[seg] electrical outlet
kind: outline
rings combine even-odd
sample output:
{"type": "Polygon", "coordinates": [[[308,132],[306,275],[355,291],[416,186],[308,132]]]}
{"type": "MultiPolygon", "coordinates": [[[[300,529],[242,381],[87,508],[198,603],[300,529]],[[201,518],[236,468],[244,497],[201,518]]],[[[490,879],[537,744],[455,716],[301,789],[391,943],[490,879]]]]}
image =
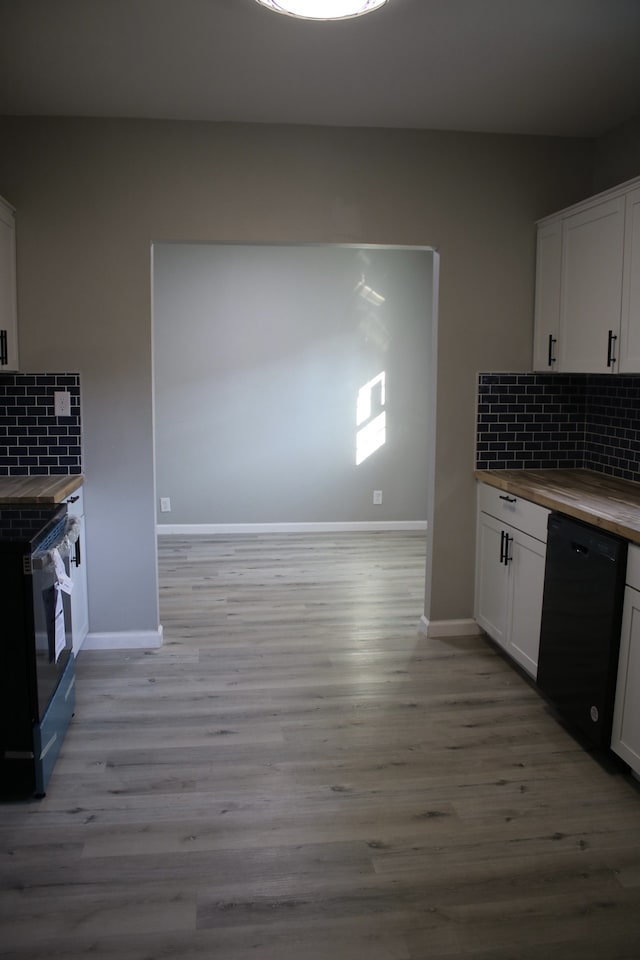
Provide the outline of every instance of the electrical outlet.
{"type": "Polygon", "coordinates": [[[71,415],[71,394],[67,391],[54,391],[54,415],[60,417],[60,416],[67,417],[71,415]]]}
{"type": "Polygon", "coordinates": [[[373,490],[373,505],[382,505],[382,490],[373,490]]]}
{"type": "Polygon", "coordinates": [[[171,512],[171,501],[169,497],[160,497],[160,512],[171,512]]]}

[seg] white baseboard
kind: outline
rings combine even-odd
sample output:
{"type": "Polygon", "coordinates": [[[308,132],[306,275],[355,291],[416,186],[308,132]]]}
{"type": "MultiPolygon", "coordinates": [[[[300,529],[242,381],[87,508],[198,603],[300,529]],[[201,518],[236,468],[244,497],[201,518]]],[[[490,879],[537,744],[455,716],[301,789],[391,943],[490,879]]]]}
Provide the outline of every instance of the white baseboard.
{"type": "Polygon", "coordinates": [[[426,531],[427,521],[367,521],[363,522],[311,522],[289,523],[251,523],[229,524],[161,524],[156,527],[157,535],[173,535],[192,536],[205,535],[268,534],[322,533],[363,532],[426,531]]]}
{"type": "Polygon", "coordinates": [[[100,632],[90,632],[85,639],[81,650],[107,650],[157,648],[162,645],[163,633],[162,625],[155,631],[144,631],[100,632]]]}
{"type": "Polygon", "coordinates": [[[424,635],[430,638],[469,636],[479,635],[484,632],[474,619],[438,620],[429,620],[423,615],[420,621],[420,632],[424,635]]]}

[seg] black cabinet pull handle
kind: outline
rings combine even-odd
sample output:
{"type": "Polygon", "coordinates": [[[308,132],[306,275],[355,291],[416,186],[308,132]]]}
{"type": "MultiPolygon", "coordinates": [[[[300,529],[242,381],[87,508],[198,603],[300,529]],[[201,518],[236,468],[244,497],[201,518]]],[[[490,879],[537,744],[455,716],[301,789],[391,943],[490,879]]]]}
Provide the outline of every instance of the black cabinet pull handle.
{"type": "Polygon", "coordinates": [[[8,353],[7,332],[4,328],[0,332],[0,365],[8,365],[8,353]]]}
{"type": "Polygon", "coordinates": [[[617,336],[612,332],[614,331],[610,330],[608,332],[607,364],[607,367],[611,367],[616,361],[616,357],[614,354],[614,347],[617,340],[617,336]]]}
{"type": "Polygon", "coordinates": [[[81,556],[80,537],[75,541],[75,554],[73,562],[77,568],[81,565],[81,556]]]}
{"type": "Polygon", "coordinates": [[[500,564],[505,564],[505,540],[506,534],[504,530],[501,533],[500,559],[500,564]]]}
{"type": "Polygon", "coordinates": [[[504,563],[507,567],[512,558],[509,554],[509,544],[513,541],[513,537],[510,537],[506,532],[505,535],[504,563]]]}
{"type": "Polygon", "coordinates": [[[499,498],[509,503],[513,503],[517,502],[517,498],[506,495],[499,495],[499,498]]]}
{"type": "Polygon", "coordinates": [[[552,366],[556,359],[554,355],[553,346],[557,343],[557,339],[553,337],[553,335],[549,333],[548,342],[548,366],[552,366]]]}

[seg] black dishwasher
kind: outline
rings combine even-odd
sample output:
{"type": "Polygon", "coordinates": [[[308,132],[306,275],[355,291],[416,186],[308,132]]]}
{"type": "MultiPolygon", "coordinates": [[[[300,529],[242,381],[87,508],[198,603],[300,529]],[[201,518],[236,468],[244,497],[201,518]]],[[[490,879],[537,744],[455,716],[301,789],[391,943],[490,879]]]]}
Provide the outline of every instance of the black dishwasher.
{"type": "Polygon", "coordinates": [[[561,514],[551,513],[549,517],[542,617],[537,679],[539,688],[562,717],[596,746],[606,748],[610,745],[626,568],[627,542],[619,537],[561,514]]]}

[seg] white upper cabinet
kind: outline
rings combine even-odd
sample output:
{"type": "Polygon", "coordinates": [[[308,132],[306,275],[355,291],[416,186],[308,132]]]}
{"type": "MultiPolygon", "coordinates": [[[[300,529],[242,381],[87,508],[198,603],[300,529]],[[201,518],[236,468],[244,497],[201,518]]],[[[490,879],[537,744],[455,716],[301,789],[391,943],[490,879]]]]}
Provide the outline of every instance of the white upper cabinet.
{"type": "Polygon", "coordinates": [[[561,299],[559,348],[559,367],[562,371],[603,373],[614,372],[618,349],[621,317],[625,197],[617,197],[566,218],[563,222],[561,299]]]}
{"type": "Polygon", "coordinates": [[[18,370],[17,312],[16,289],[15,228],[14,211],[10,205],[0,198],[0,373],[18,370]]]}
{"type": "Polygon", "coordinates": [[[640,372],[640,184],[635,181],[541,221],[538,227],[533,365],[534,370],[591,373],[640,372]]]}
{"type": "Polygon", "coordinates": [[[537,236],[536,278],[534,361],[534,371],[549,371],[557,369],[557,351],[560,322],[560,295],[562,244],[562,219],[558,218],[540,225],[537,236]]]}
{"type": "Polygon", "coordinates": [[[640,372],[640,186],[626,196],[624,256],[622,312],[620,359],[619,372],[640,372]]]}

